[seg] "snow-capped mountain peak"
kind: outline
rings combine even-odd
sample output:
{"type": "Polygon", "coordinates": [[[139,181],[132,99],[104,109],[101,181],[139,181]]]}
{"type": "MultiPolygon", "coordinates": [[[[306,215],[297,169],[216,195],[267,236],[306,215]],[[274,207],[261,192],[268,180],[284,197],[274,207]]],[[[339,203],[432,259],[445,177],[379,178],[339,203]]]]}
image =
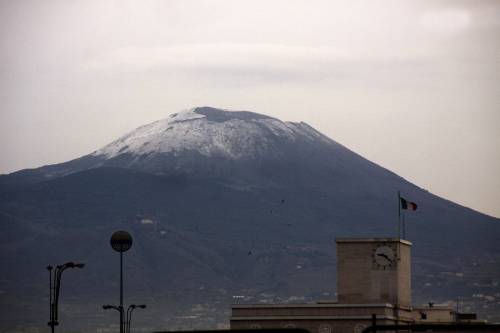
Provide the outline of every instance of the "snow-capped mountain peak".
{"type": "Polygon", "coordinates": [[[231,111],[207,107],[199,107],[172,114],[166,118],[140,127],[99,150],[93,153],[94,156],[100,156],[110,159],[122,154],[141,155],[169,153],[177,155],[183,152],[194,151],[206,156],[220,156],[232,159],[255,156],[266,151],[278,142],[288,141],[292,142],[300,138],[311,141],[315,139],[328,140],[324,136],[304,123],[297,123],[283,122],[274,118],[246,111],[231,111]]]}

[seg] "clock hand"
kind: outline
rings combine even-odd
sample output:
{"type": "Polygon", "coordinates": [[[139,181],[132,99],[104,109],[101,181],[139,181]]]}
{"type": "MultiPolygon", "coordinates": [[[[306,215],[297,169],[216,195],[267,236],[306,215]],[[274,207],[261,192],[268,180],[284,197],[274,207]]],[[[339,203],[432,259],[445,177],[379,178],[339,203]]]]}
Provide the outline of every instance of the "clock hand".
{"type": "Polygon", "coordinates": [[[386,254],[382,253],[378,253],[377,256],[380,256],[386,259],[390,262],[392,262],[392,261],[386,254]]]}

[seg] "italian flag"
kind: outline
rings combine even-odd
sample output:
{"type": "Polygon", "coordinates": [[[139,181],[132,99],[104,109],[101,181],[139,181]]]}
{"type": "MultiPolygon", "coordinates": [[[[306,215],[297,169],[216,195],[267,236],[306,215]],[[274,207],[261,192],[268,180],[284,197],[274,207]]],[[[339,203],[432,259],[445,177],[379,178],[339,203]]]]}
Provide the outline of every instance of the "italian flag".
{"type": "Polygon", "coordinates": [[[408,201],[405,199],[401,197],[400,196],[401,207],[402,209],[407,210],[413,210],[413,211],[417,210],[417,204],[413,202],[408,201]]]}

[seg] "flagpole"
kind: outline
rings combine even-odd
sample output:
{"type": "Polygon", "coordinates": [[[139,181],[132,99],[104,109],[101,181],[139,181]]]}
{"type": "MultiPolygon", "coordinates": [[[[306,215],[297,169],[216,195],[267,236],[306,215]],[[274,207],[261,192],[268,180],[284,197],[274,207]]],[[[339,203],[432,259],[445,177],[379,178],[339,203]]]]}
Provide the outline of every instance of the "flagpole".
{"type": "Polygon", "coordinates": [[[401,233],[401,200],[400,191],[398,191],[398,225],[397,232],[398,230],[397,237],[399,239],[400,239],[401,233]]]}
{"type": "Polygon", "coordinates": [[[406,231],[405,216],[404,212],[403,211],[402,218],[402,225],[403,239],[406,239],[406,231]]]}
{"type": "Polygon", "coordinates": [[[397,260],[399,261],[401,257],[400,254],[401,253],[400,246],[400,240],[401,216],[401,199],[400,192],[398,189],[398,224],[397,247],[397,260]]]}

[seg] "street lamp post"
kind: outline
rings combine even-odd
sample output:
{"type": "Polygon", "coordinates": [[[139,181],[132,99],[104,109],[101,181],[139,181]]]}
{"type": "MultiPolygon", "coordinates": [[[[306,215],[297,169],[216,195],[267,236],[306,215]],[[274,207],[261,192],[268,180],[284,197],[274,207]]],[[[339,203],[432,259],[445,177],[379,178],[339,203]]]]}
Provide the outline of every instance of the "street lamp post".
{"type": "Polygon", "coordinates": [[[55,269],[50,265],[46,267],[49,272],[49,304],[50,308],[49,315],[49,320],[48,324],[51,328],[51,332],[54,333],[55,328],[58,324],[58,304],[60,291],[60,287],[62,274],[66,269],[71,268],[83,268],[85,265],[81,263],[68,262],[62,265],[56,265],[55,269]],[[54,274],[52,271],[54,269],[54,274]]]}
{"type": "MultiPolygon", "coordinates": [[[[127,309],[125,317],[124,328],[125,333],[130,333],[132,314],[133,310],[137,308],[143,309],[147,308],[145,304],[138,305],[134,304],[131,304],[127,309]]],[[[104,305],[101,307],[105,310],[107,310],[112,309],[118,311],[122,316],[123,314],[123,308],[119,306],[109,305],[104,305]]]]}
{"type": "Polygon", "coordinates": [[[145,309],[146,307],[146,305],[145,304],[137,305],[133,304],[129,306],[127,310],[126,323],[126,332],[124,333],[130,333],[131,323],[133,309],[134,311],[136,308],[145,309]]]}
{"type": "Polygon", "coordinates": [[[105,310],[112,309],[118,311],[120,314],[120,331],[121,329],[121,319],[123,316],[123,307],[111,305],[104,305],[101,307],[105,310]]]}
{"type": "Polygon", "coordinates": [[[111,237],[110,242],[112,248],[116,251],[120,253],[120,303],[119,307],[120,317],[120,333],[124,333],[123,302],[123,252],[127,251],[131,248],[133,241],[131,236],[128,232],[124,231],[115,231],[111,237]]]}
{"type": "Polygon", "coordinates": [[[111,237],[110,242],[112,248],[116,251],[120,253],[120,306],[108,305],[103,305],[104,310],[112,309],[118,311],[120,315],[120,333],[129,333],[130,331],[132,312],[137,308],[145,309],[146,305],[143,304],[139,305],[133,304],[128,307],[124,317],[123,294],[123,252],[125,252],[131,248],[133,241],[131,236],[128,232],[124,231],[116,231],[111,237]]]}

